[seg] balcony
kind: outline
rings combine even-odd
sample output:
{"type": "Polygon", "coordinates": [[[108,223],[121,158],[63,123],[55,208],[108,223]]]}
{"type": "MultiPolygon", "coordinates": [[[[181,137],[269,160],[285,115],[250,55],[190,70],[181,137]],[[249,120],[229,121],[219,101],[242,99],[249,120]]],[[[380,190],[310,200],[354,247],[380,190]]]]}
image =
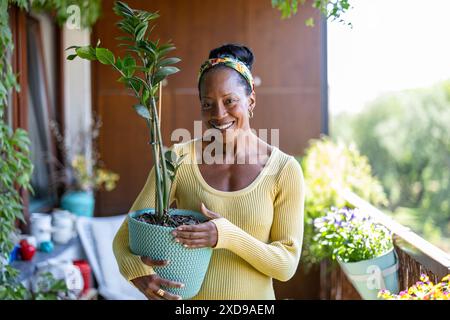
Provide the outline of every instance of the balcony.
{"type": "MultiPolygon", "coordinates": [[[[50,132],[49,119],[59,124],[63,131],[61,139],[73,156],[81,152],[88,157],[98,152],[107,166],[120,174],[120,182],[114,191],[98,191],[95,195],[95,218],[104,219],[127,212],[144,184],[147,173],[152,164],[143,122],[138,121],[131,107],[136,101],[124,87],[116,81],[117,74],[107,66],[79,59],[68,62],[66,48],[73,45],[89,45],[100,39],[118,56],[125,54],[115,44],[117,36],[122,35],[112,22],[117,18],[112,9],[113,1],[105,0],[102,5],[102,15],[91,30],[56,25],[52,14],[33,12],[28,13],[14,6],[10,8],[11,25],[16,50],[10,60],[16,74],[20,74],[21,91],[13,93],[11,104],[6,110],[7,122],[12,127],[28,129],[35,156],[32,160],[36,170],[31,184],[37,192],[33,195],[23,193],[25,220],[33,212],[49,212],[59,206],[59,201],[67,188],[55,188],[53,182],[58,168],[44,159],[49,156],[70,164],[57,149],[59,141],[50,132]],[[89,138],[78,144],[73,138],[90,130],[91,117],[94,112],[105,120],[99,135],[98,151],[93,149],[89,138]]],[[[192,1],[193,5],[184,0],[130,1],[133,5],[148,10],[161,10],[161,22],[156,30],[162,39],[173,39],[178,47],[176,55],[182,58],[180,73],[162,84],[162,134],[167,145],[177,142],[170,139],[174,129],[183,128],[192,131],[193,123],[201,118],[199,106],[196,74],[198,67],[208,54],[205,48],[212,48],[220,42],[240,41],[244,38],[254,49],[258,56],[254,71],[258,97],[258,107],[251,127],[280,130],[279,148],[291,155],[304,153],[310,140],[328,132],[328,95],[327,54],[332,57],[327,46],[327,24],[316,9],[306,7],[288,23],[279,19],[279,13],[272,8],[269,1],[225,1],[203,5],[203,1],[192,1]],[[228,21],[230,13],[240,6],[244,7],[233,16],[234,21],[227,33],[217,21],[228,21]],[[305,27],[304,20],[313,15],[318,23],[314,28],[305,27]],[[193,45],[197,40],[201,45],[193,45]]],[[[450,272],[450,258],[448,254],[389,217],[378,208],[352,193],[342,191],[340,198],[368,213],[393,233],[395,249],[400,260],[400,286],[402,290],[414,284],[424,272],[435,283],[450,272]]],[[[275,284],[278,298],[338,300],[362,299],[339,266],[335,269],[330,261],[324,260],[305,275],[300,264],[298,274],[288,282],[275,284]]],[[[359,83],[363,83],[359,77],[352,76],[359,83]]],[[[346,102],[352,97],[347,93],[346,102]]]]}
{"type": "MultiPolygon", "coordinates": [[[[394,246],[399,259],[399,274],[400,290],[404,290],[415,284],[419,279],[422,273],[428,275],[430,279],[433,283],[438,283],[442,278],[450,273],[450,255],[438,248],[404,226],[398,223],[375,207],[352,192],[344,191],[340,194],[345,200],[354,206],[370,214],[372,218],[386,227],[394,234],[394,246]]],[[[343,300],[347,300],[362,299],[339,266],[330,270],[331,265],[329,261],[323,261],[320,266],[320,299],[343,300]]]]}

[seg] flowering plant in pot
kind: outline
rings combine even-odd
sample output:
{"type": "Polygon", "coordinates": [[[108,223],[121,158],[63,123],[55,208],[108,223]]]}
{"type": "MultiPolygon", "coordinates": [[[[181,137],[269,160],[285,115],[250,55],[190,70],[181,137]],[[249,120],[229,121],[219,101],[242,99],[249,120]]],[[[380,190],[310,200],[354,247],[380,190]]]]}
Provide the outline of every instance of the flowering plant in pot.
{"type": "Polygon", "coordinates": [[[402,291],[398,294],[391,293],[389,290],[383,290],[379,292],[379,297],[386,300],[450,300],[450,274],[449,274],[442,278],[441,282],[435,284],[431,282],[429,278],[426,274],[422,274],[419,281],[414,285],[406,290],[402,291]]]}
{"type": "Polygon", "coordinates": [[[195,296],[199,291],[208,267],[212,252],[211,248],[188,249],[173,241],[171,233],[178,226],[184,224],[197,224],[207,220],[202,214],[194,211],[169,208],[171,189],[175,177],[184,155],[179,155],[171,149],[165,149],[161,136],[160,123],[156,105],[160,97],[161,83],[166,77],[180,70],[172,65],[181,60],[175,57],[167,57],[167,53],[176,48],[171,43],[161,44],[159,40],[152,41],[149,36],[151,32],[148,28],[151,21],[158,18],[158,14],[140,10],[132,9],[126,4],[122,2],[115,2],[114,12],[122,18],[116,25],[128,36],[118,38],[129,53],[122,58],[115,56],[109,49],[99,47],[100,41],[96,47],[86,46],[71,46],[75,53],[67,57],[72,60],[76,57],[91,60],[96,60],[115,69],[120,75],[119,81],[132,91],[138,102],[133,107],[137,114],[144,119],[147,125],[154,164],[155,176],[155,208],[148,208],[128,213],[128,220],[130,249],[134,254],[149,257],[156,260],[171,260],[170,264],[164,267],[155,267],[155,271],[163,278],[169,279],[185,284],[183,288],[164,287],[166,291],[188,299],[195,296]],[[192,265],[196,264],[196,273],[192,272],[192,265]]]}
{"type": "Polygon", "coordinates": [[[88,159],[82,154],[75,155],[70,164],[71,170],[73,171],[74,181],[72,188],[65,192],[65,193],[61,199],[61,208],[69,211],[81,216],[93,216],[95,201],[94,192],[101,189],[105,189],[107,191],[111,191],[115,189],[117,181],[119,180],[119,175],[105,168],[95,166],[91,173],[88,167],[88,159]]]}
{"type": "Polygon", "coordinates": [[[314,241],[326,251],[331,259],[337,261],[363,299],[377,299],[379,289],[387,289],[393,292],[398,292],[398,260],[393,245],[392,236],[389,230],[382,225],[377,223],[367,214],[358,210],[345,207],[340,209],[332,207],[325,217],[314,219],[315,234],[314,241]]]}
{"type": "Polygon", "coordinates": [[[58,125],[55,121],[50,121],[50,128],[57,142],[57,145],[63,157],[63,163],[60,163],[57,158],[51,157],[58,169],[55,175],[55,180],[53,183],[58,186],[63,185],[66,190],[61,199],[60,207],[80,216],[93,216],[95,201],[94,192],[98,190],[103,190],[110,191],[114,190],[120,177],[117,173],[107,169],[101,160],[97,148],[97,141],[102,123],[100,117],[93,117],[91,129],[80,132],[78,136],[74,137],[70,142],[70,150],[66,145],[58,125]],[[92,156],[87,156],[89,146],[92,151],[92,156]]]}

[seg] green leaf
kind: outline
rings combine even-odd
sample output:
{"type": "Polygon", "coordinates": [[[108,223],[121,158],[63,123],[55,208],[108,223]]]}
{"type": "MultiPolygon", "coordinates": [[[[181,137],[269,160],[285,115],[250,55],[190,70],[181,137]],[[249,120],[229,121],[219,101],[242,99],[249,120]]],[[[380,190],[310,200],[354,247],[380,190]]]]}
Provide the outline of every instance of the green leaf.
{"type": "Polygon", "coordinates": [[[133,107],[138,115],[146,119],[151,119],[151,116],[149,111],[148,108],[143,105],[139,104],[135,105],[133,107]]]}
{"type": "Polygon", "coordinates": [[[167,150],[164,154],[165,159],[170,162],[172,163],[176,163],[177,161],[177,156],[176,152],[175,152],[172,150],[167,150]]]}
{"type": "Polygon", "coordinates": [[[159,14],[157,13],[148,12],[144,11],[137,11],[139,12],[135,15],[137,16],[139,20],[143,21],[147,21],[151,20],[156,19],[159,17],[159,14]]]}
{"type": "Polygon", "coordinates": [[[143,23],[139,25],[138,25],[135,30],[135,38],[138,40],[142,40],[144,38],[146,30],[147,30],[148,26],[148,24],[147,23],[143,23]]]}
{"type": "Polygon", "coordinates": [[[78,56],[83,59],[91,60],[95,60],[97,59],[96,54],[96,50],[90,46],[83,46],[85,47],[80,47],[75,50],[78,56]]]}
{"type": "Polygon", "coordinates": [[[141,53],[141,51],[138,47],[125,44],[119,44],[119,46],[125,46],[127,47],[126,51],[136,52],[134,53],[139,54],[141,53]]]}
{"type": "Polygon", "coordinates": [[[147,54],[151,54],[153,56],[157,55],[156,54],[156,47],[154,43],[151,41],[141,40],[136,42],[137,48],[138,48],[145,51],[147,54]]]}
{"type": "Polygon", "coordinates": [[[73,54],[68,56],[67,55],[67,60],[71,60],[75,59],[78,55],[77,54],[73,54]]]}
{"type": "Polygon", "coordinates": [[[132,25],[126,20],[125,20],[118,22],[117,25],[120,29],[126,33],[133,35],[134,33],[134,29],[132,25]]]}
{"type": "Polygon", "coordinates": [[[142,79],[136,76],[132,76],[134,77],[131,77],[131,81],[132,79],[133,83],[137,83],[139,86],[140,89],[141,87],[141,86],[147,89],[149,89],[149,88],[146,82],[142,79]]]}
{"type": "Polygon", "coordinates": [[[119,57],[118,57],[115,63],[116,68],[122,71],[123,73],[123,60],[119,57]]]}
{"type": "Polygon", "coordinates": [[[134,15],[133,11],[127,4],[120,1],[117,1],[113,9],[116,14],[123,17],[133,17],[134,15]]]}
{"type": "Polygon", "coordinates": [[[159,84],[158,86],[157,84],[153,86],[151,90],[151,96],[154,97],[156,96],[159,89],[159,84]]]}
{"type": "Polygon", "coordinates": [[[129,77],[132,77],[133,73],[134,74],[136,67],[136,62],[134,58],[129,55],[128,55],[124,58],[123,63],[123,70],[125,74],[129,77]]]}
{"type": "Polygon", "coordinates": [[[158,48],[158,56],[161,57],[162,57],[169,52],[176,49],[176,47],[174,45],[170,44],[165,44],[158,48]]]}
{"type": "Polygon", "coordinates": [[[73,45],[75,46],[71,46],[65,49],[65,51],[72,49],[76,49],[80,47],[81,46],[77,46],[73,45]]]}
{"type": "Polygon", "coordinates": [[[153,85],[155,85],[161,81],[168,76],[175,73],[179,71],[179,69],[175,67],[162,67],[156,72],[154,78],[153,85]]]}
{"type": "Polygon", "coordinates": [[[129,41],[131,42],[135,40],[131,37],[125,36],[119,36],[121,37],[116,37],[116,40],[123,41],[129,41]]]}
{"type": "Polygon", "coordinates": [[[105,48],[96,48],[95,50],[97,58],[102,64],[110,65],[115,63],[115,58],[112,52],[109,50],[105,48]]]}
{"type": "Polygon", "coordinates": [[[175,166],[177,159],[177,154],[172,150],[167,150],[164,154],[164,156],[167,168],[174,173],[176,169],[175,166]]]}
{"type": "Polygon", "coordinates": [[[143,91],[141,100],[143,104],[146,104],[150,96],[150,94],[149,90],[145,89],[143,91]]]}
{"type": "Polygon", "coordinates": [[[181,61],[182,60],[176,57],[171,57],[173,58],[167,58],[162,60],[158,62],[157,67],[162,67],[170,65],[175,64],[181,61]]]}

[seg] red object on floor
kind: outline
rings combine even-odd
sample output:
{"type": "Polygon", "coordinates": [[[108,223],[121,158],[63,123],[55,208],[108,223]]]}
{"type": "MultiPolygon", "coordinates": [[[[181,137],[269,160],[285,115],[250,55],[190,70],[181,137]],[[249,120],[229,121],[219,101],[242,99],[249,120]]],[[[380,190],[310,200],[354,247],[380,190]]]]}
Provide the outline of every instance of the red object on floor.
{"type": "Polygon", "coordinates": [[[89,264],[86,260],[76,260],[72,262],[74,263],[73,264],[79,268],[82,275],[84,281],[84,285],[83,289],[82,294],[85,294],[91,287],[91,268],[89,264]]]}
{"type": "Polygon", "coordinates": [[[36,252],[36,248],[28,243],[26,240],[21,240],[20,243],[20,253],[23,260],[28,261],[32,260],[33,257],[36,252]]]}

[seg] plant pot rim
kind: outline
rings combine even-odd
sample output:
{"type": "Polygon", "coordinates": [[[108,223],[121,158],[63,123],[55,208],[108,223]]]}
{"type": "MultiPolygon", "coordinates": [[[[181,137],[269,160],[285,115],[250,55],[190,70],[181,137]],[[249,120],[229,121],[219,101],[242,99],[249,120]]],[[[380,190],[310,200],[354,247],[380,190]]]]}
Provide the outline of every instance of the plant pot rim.
{"type": "Polygon", "coordinates": [[[362,262],[362,261],[366,261],[376,259],[381,258],[385,256],[390,254],[391,252],[395,250],[395,248],[393,245],[392,248],[386,251],[380,255],[367,259],[356,261],[350,262],[346,262],[342,260],[338,255],[336,258],[336,259],[338,262],[339,263],[344,263],[348,265],[356,264],[362,262]]]}
{"type": "MultiPolygon", "coordinates": [[[[175,227],[170,227],[157,225],[144,222],[135,219],[135,216],[142,214],[142,213],[155,212],[155,208],[146,208],[144,209],[137,210],[130,212],[127,214],[128,218],[133,220],[133,223],[137,223],[142,225],[158,227],[159,228],[163,228],[168,230],[172,230],[177,228],[175,227]]],[[[175,212],[173,213],[181,212],[179,213],[187,212],[191,213],[192,212],[196,212],[196,211],[185,209],[173,208],[169,208],[169,212],[175,212]]],[[[184,215],[182,214],[173,214],[176,215],[184,215]]]]}

